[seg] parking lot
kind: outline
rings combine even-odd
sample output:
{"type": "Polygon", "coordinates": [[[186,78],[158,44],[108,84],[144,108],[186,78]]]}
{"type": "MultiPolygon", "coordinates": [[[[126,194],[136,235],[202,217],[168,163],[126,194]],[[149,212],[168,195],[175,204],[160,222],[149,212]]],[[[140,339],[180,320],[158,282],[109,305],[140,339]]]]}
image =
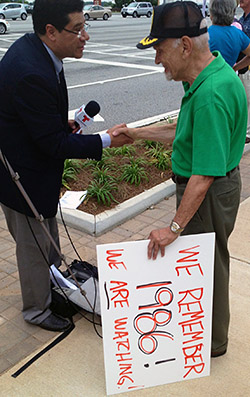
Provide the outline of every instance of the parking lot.
{"type": "MultiPolygon", "coordinates": [[[[91,100],[96,100],[101,106],[101,115],[105,121],[97,122],[89,131],[99,131],[121,122],[127,123],[162,114],[179,108],[183,90],[181,83],[167,82],[162,72],[162,67],[154,64],[154,49],[142,51],[135,48],[138,41],[147,35],[150,29],[151,19],[144,17],[135,19],[130,17],[122,18],[120,14],[115,14],[108,21],[98,20],[89,20],[90,27],[89,31],[90,39],[85,48],[82,58],[78,60],[72,59],[64,59],[64,66],[69,94],[69,101],[70,111],[91,100]]],[[[9,46],[26,32],[32,32],[32,25],[31,16],[25,21],[9,21],[11,26],[10,30],[7,34],[0,36],[0,57],[2,57],[9,46]]]]}

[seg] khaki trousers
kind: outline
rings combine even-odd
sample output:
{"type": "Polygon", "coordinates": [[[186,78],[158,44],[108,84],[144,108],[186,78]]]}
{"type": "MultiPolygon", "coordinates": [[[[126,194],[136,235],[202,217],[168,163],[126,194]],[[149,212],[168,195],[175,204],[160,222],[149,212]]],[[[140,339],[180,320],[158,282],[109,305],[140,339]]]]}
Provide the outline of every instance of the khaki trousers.
{"type": "MultiPolygon", "coordinates": [[[[227,348],[228,340],[228,332],[230,315],[229,308],[229,282],[230,264],[228,248],[228,239],[234,227],[240,201],[241,183],[240,172],[236,168],[229,176],[216,178],[210,187],[199,209],[195,214],[186,227],[182,235],[212,232],[216,233],[215,253],[214,274],[213,316],[212,319],[212,352],[221,352],[227,348]]],[[[183,196],[186,184],[176,184],[177,208],[183,196]]]]}

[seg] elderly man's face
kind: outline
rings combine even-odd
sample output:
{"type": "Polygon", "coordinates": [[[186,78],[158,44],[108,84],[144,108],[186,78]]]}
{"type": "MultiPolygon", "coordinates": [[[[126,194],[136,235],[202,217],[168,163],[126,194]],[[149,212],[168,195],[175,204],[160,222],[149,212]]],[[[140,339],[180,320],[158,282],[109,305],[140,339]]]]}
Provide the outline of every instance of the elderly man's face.
{"type": "Polygon", "coordinates": [[[181,53],[180,44],[176,39],[167,39],[153,47],[156,50],[155,61],[156,64],[160,64],[164,67],[167,80],[171,80],[180,81],[182,80],[182,73],[181,73],[183,62],[181,57],[181,53]]]}

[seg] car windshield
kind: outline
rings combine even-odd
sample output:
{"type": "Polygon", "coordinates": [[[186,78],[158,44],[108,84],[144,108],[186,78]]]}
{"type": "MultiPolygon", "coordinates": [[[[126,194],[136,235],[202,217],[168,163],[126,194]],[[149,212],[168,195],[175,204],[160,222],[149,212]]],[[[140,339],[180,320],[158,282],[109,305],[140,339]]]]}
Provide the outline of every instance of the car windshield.
{"type": "Polygon", "coordinates": [[[83,9],[85,10],[89,10],[92,6],[90,5],[86,5],[86,7],[85,5],[83,9]]]}
{"type": "Polygon", "coordinates": [[[129,7],[134,8],[137,6],[137,3],[133,3],[129,4],[129,7]]]}

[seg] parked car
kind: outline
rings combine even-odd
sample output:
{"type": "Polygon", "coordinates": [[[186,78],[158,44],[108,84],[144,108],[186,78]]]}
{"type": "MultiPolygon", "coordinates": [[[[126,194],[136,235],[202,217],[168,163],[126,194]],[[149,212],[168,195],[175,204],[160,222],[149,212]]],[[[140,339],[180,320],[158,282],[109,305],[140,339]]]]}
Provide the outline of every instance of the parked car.
{"type": "Polygon", "coordinates": [[[33,10],[34,6],[29,4],[25,4],[25,7],[27,14],[32,14],[33,12],[33,10]]]}
{"type": "Polygon", "coordinates": [[[21,18],[22,20],[26,20],[27,18],[27,13],[24,4],[18,3],[0,3],[0,19],[11,19],[16,20],[17,18],[21,18]]]}
{"type": "Polygon", "coordinates": [[[89,20],[90,18],[94,19],[101,18],[104,20],[108,20],[112,15],[110,8],[103,7],[98,5],[86,5],[85,7],[84,5],[83,11],[85,19],[85,20],[89,20]]]}
{"type": "Polygon", "coordinates": [[[0,20],[0,34],[4,34],[10,29],[10,25],[8,21],[2,20],[0,20]]]}
{"type": "Polygon", "coordinates": [[[132,2],[134,3],[130,3],[129,5],[122,8],[121,13],[122,17],[132,16],[134,18],[142,16],[146,16],[149,18],[150,18],[153,12],[153,7],[151,3],[147,2],[132,2]]]}

